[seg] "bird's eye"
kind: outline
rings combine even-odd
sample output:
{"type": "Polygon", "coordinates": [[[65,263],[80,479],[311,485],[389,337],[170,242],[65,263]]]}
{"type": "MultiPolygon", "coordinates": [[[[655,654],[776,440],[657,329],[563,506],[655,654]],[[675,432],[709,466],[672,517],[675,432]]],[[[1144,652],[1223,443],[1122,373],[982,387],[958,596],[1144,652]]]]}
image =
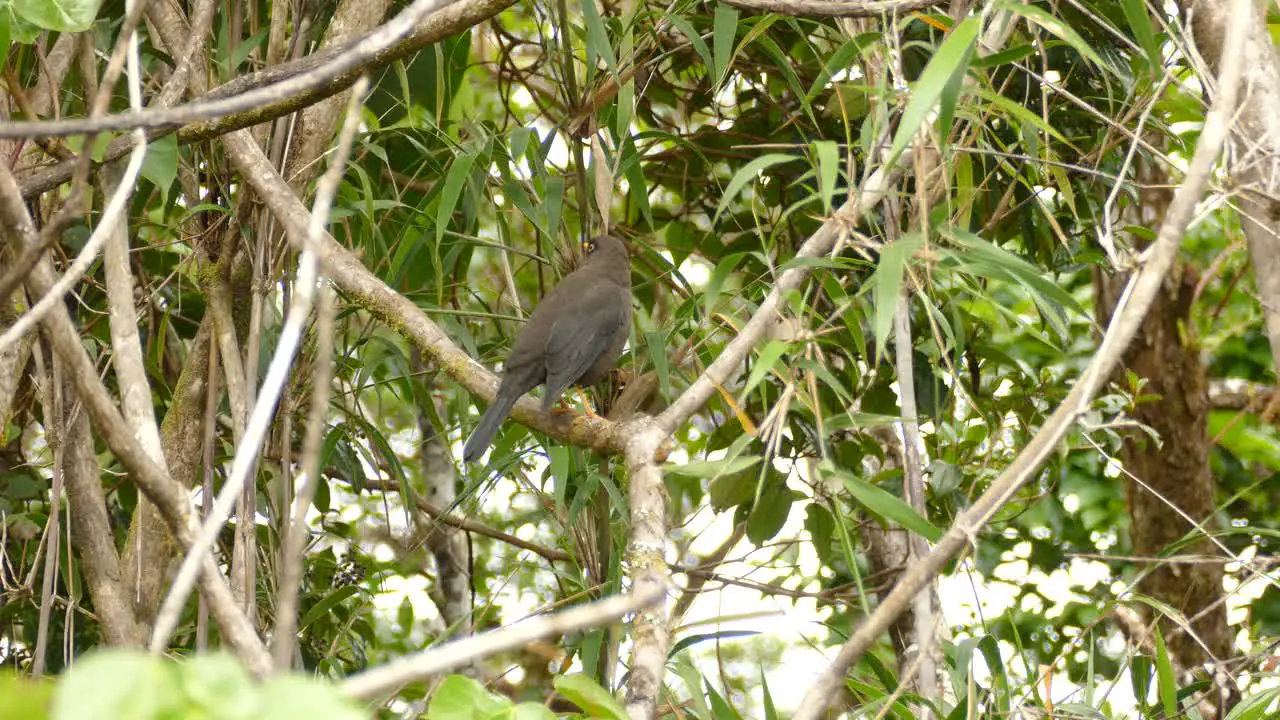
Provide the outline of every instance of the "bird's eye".
{"type": "Polygon", "coordinates": [[[596,247],[596,243],[593,241],[588,241],[583,243],[583,248],[586,253],[591,253],[595,251],[596,247]]]}

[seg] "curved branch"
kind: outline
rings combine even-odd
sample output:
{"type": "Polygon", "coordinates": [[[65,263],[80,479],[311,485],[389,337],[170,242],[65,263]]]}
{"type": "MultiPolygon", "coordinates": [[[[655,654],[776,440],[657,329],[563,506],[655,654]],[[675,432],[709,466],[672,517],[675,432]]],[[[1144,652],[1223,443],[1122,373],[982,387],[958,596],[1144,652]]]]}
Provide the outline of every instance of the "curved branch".
{"type": "Polygon", "coordinates": [[[934,0],[738,0],[724,0],[727,4],[741,8],[796,17],[877,17],[908,12],[923,9],[939,3],[934,0]]]}
{"type": "MultiPolygon", "coordinates": [[[[514,0],[460,0],[431,14],[419,23],[413,32],[370,58],[363,64],[344,71],[322,86],[284,98],[276,98],[250,110],[177,128],[171,126],[149,130],[148,140],[154,140],[177,132],[180,145],[209,139],[275,119],[311,105],[347,89],[360,74],[374,71],[440,40],[485,21],[514,4],[514,0]]],[[[221,98],[279,82],[306,73],[339,55],[349,47],[345,45],[320,51],[304,58],[241,77],[210,91],[206,97],[221,98]]],[[[74,159],[19,175],[22,196],[27,199],[57,187],[71,178],[75,163],[74,159]]],[[[128,152],[131,143],[126,136],[110,142],[103,154],[103,162],[116,159],[128,152]]]]}
{"type": "Polygon", "coordinates": [[[0,138],[37,138],[140,129],[155,129],[223,117],[233,113],[254,111],[269,103],[330,87],[346,72],[364,73],[363,68],[374,58],[390,49],[428,15],[461,0],[415,0],[410,6],[394,18],[320,63],[310,71],[284,78],[280,81],[227,96],[210,96],[176,107],[156,107],[92,119],[81,118],[51,121],[26,121],[0,124],[0,138]]]}

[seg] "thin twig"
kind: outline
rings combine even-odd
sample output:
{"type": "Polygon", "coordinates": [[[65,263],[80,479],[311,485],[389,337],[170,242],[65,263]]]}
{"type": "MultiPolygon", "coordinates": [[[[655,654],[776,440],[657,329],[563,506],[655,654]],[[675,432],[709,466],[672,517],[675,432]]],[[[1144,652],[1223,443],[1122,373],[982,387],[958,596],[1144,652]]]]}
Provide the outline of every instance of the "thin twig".
{"type": "Polygon", "coordinates": [[[425,16],[461,0],[416,0],[398,15],[309,72],[284,79],[266,86],[254,88],[226,98],[202,99],[177,107],[156,107],[93,119],[70,119],[54,121],[12,122],[0,125],[0,138],[28,138],[53,137],[126,130],[154,129],[223,117],[234,113],[248,111],[282,98],[304,94],[329,85],[346,71],[358,67],[386,50],[411,31],[425,16]]]}
{"type": "Polygon", "coordinates": [[[559,635],[597,626],[649,605],[661,598],[662,589],[653,587],[638,590],[631,594],[611,597],[558,613],[534,618],[497,630],[450,643],[415,655],[408,656],[348,678],[339,686],[346,695],[367,700],[379,698],[408,684],[510,649],[523,647],[532,642],[553,635],[559,635]]]}
{"type": "MultiPolygon", "coordinates": [[[[297,625],[297,610],[306,535],[306,514],[312,503],[320,477],[320,460],[333,367],[334,298],[331,288],[325,282],[321,288],[316,327],[316,367],[311,388],[312,392],[302,459],[303,477],[291,521],[285,529],[284,545],[275,628],[272,647],[276,671],[287,670],[291,663],[294,645],[293,638],[297,625]]],[[[359,124],[359,111],[368,86],[367,79],[362,78],[356,85],[349,99],[345,118],[330,167],[318,184],[315,217],[327,216],[328,205],[336,194],[346,167],[346,161],[359,124]]],[[[318,245],[322,221],[312,222],[312,245],[318,245]]],[[[307,293],[306,288],[298,287],[294,297],[307,293]]]]}

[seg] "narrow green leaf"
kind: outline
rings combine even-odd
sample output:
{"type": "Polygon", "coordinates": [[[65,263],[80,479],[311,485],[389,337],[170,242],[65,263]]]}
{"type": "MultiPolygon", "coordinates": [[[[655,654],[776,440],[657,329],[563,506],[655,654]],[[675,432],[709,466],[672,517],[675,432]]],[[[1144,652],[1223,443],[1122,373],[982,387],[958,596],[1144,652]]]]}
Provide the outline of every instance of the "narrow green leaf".
{"type": "Polygon", "coordinates": [[[902,527],[918,534],[931,542],[937,542],[943,533],[901,499],[877,486],[871,484],[844,471],[840,471],[845,487],[856,500],[868,509],[870,513],[884,519],[893,521],[902,527]]]}
{"type": "Polygon", "coordinates": [[[714,76],[715,80],[713,87],[717,87],[724,81],[727,76],[732,57],[733,45],[738,23],[738,9],[723,2],[719,2],[716,6],[713,25],[714,76]]]}
{"type": "Polygon", "coordinates": [[[582,0],[581,4],[586,24],[586,40],[588,49],[604,59],[607,67],[612,75],[617,76],[617,63],[614,52],[600,14],[594,0],[582,0]]]}
{"type": "Polygon", "coordinates": [[[333,607],[359,592],[360,588],[355,585],[347,585],[325,594],[323,598],[308,610],[299,623],[299,631],[306,629],[311,623],[328,614],[333,607]]]}
{"type": "Polygon", "coordinates": [[[757,158],[746,164],[734,175],[722,197],[713,220],[713,224],[718,222],[720,216],[726,208],[737,196],[748,183],[754,181],[758,173],[771,166],[799,159],[795,156],[783,154],[771,153],[757,158]]]}
{"type": "Polygon", "coordinates": [[[933,107],[942,97],[952,77],[966,73],[975,44],[979,27],[979,18],[971,15],[952,30],[931,59],[918,80],[914,83],[888,156],[882,166],[892,168],[924,123],[933,107]]]}
{"type": "Polygon", "coordinates": [[[476,157],[475,153],[469,152],[455,158],[447,173],[436,216],[436,244],[442,243],[446,230],[451,225],[452,217],[476,157]]]}
{"type": "Polygon", "coordinates": [[[770,340],[764,345],[752,366],[752,370],[741,393],[742,398],[748,395],[764,378],[774,367],[785,352],[791,347],[790,343],[774,340],[770,340]]]}
{"type": "Polygon", "coordinates": [[[882,247],[878,265],[869,282],[874,291],[876,356],[873,364],[877,364],[883,356],[889,338],[896,306],[900,299],[904,271],[910,259],[923,243],[923,237],[918,233],[910,233],[887,245],[882,247]]]}
{"type": "Polygon", "coordinates": [[[1177,696],[1178,688],[1166,645],[1157,623],[1155,629],[1157,688],[1165,716],[1170,718],[1177,717],[1177,696]]]}
{"type": "Polygon", "coordinates": [[[1145,53],[1150,64],[1149,70],[1153,76],[1158,76],[1163,63],[1159,46],[1157,42],[1146,3],[1142,0],[1121,0],[1121,4],[1127,23],[1128,28],[1132,31],[1145,53]]]}
{"type": "Polygon", "coordinates": [[[832,200],[838,180],[839,166],[839,152],[837,142],[828,140],[813,142],[812,147],[818,162],[819,191],[821,195],[824,214],[830,214],[832,209],[832,200]]]}
{"type": "Polygon", "coordinates": [[[694,461],[679,465],[674,464],[666,466],[667,472],[678,475],[701,478],[712,478],[722,475],[740,472],[754,466],[764,459],[759,455],[740,455],[735,457],[712,461],[694,461]]]}
{"type": "Polygon", "coordinates": [[[709,73],[714,71],[715,64],[711,52],[703,38],[680,13],[667,13],[663,17],[683,33],[692,44],[695,51],[703,62],[709,73]]]}
{"type": "Polygon", "coordinates": [[[1115,74],[1115,70],[1067,23],[1039,7],[1023,4],[1009,0],[999,3],[999,8],[1018,15],[1035,24],[1067,43],[1085,58],[1099,67],[1115,74]]]}

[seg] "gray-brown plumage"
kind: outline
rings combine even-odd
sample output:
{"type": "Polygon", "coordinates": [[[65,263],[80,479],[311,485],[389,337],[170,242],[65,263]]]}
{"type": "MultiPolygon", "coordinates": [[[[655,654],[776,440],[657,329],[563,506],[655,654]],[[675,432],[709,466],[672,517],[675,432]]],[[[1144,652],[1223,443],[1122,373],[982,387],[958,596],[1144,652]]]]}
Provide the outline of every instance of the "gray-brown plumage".
{"type": "Polygon", "coordinates": [[[503,378],[496,396],[465,445],[463,459],[468,463],[476,461],[490,445],[497,431],[519,397],[541,384],[547,385],[541,408],[549,413],[553,405],[571,385],[589,386],[603,379],[615,365],[627,340],[632,313],[629,259],[625,242],[607,234],[586,243],[587,255],[581,267],[568,275],[539,303],[516,339],[503,371],[503,378]]]}

